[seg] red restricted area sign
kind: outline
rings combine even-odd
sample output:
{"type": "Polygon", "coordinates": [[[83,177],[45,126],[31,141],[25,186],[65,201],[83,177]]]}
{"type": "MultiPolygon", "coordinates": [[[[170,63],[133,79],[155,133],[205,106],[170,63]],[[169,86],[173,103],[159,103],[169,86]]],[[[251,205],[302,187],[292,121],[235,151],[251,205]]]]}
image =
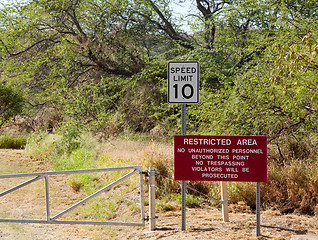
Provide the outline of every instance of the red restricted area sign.
{"type": "Polygon", "coordinates": [[[267,136],[224,136],[178,135],[174,137],[174,150],[175,180],[210,181],[232,181],[255,182],[267,182],[267,136]]]}

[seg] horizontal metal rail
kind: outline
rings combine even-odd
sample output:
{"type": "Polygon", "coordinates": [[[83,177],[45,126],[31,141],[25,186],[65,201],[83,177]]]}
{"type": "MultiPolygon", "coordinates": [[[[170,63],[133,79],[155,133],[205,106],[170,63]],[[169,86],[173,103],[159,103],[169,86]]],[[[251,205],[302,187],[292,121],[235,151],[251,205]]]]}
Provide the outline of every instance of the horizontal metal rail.
{"type": "Polygon", "coordinates": [[[127,167],[107,168],[94,169],[76,170],[59,171],[49,172],[26,173],[16,174],[0,175],[0,179],[7,178],[27,177],[36,176],[36,177],[1,193],[0,192],[0,197],[19,189],[40,179],[45,178],[45,191],[46,213],[46,220],[15,219],[0,219],[0,222],[8,222],[31,223],[54,224],[83,224],[106,225],[114,225],[137,226],[144,226],[145,224],[144,210],[143,193],[143,187],[142,166],[131,166],[127,167]],[[103,192],[115,186],[125,179],[137,172],[139,172],[140,176],[140,185],[141,219],[141,223],[114,222],[85,221],[65,221],[55,220],[58,218],[87,201],[98,195],[103,192]],[[111,183],[92,194],[51,218],[50,214],[49,195],[48,178],[51,175],[69,174],[86,173],[98,172],[113,171],[118,171],[121,170],[134,170],[130,172],[111,183]]]}
{"type": "Polygon", "coordinates": [[[77,224],[96,225],[114,225],[133,226],[145,226],[145,224],[144,222],[138,223],[118,222],[108,222],[90,221],[59,221],[53,220],[55,221],[37,220],[18,219],[0,219],[0,222],[19,223],[30,223],[49,224],[77,224]]]}
{"type": "Polygon", "coordinates": [[[98,172],[112,171],[125,170],[134,169],[142,171],[142,166],[130,166],[128,167],[107,168],[93,169],[75,170],[57,171],[40,172],[32,173],[26,173],[14,174],[0,175],[0,178],[6,178],[25,177],[31,176],[50,175],[71,174],[79,173],[98,172]]]}

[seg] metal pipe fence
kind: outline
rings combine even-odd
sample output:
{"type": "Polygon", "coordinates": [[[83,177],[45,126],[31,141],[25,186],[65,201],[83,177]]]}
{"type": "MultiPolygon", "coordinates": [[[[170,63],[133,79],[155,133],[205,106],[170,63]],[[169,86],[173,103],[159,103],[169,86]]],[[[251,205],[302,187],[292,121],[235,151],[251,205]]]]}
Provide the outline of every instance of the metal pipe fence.
{"type": "Polygon", "coordinates": [[[45,194],[46,216],[46,220],[17,219],[0,219],[0,222],[32,223],[53,224],[83,224],[106,225],[114,225],[137,226],[145,226],[144,200],[143,181],[142,170],[142,166],[130,166],[128,167],[106,168],[94,169],[78,170],[56,171],[49,172],[27,173],[16,174],[0,175],[0,179],[9,178],[35,177],[27,181],[0,193],[0,197],[4,196],[8,194],[32,183],[40,179],[44,178],[45,184],[45,194]],[[122,222],[115,222],[93,221],[68,221],[56,220],[68,212],[81,205],[87,201],[91,199],[105,191],[112,188],[117,185],[122,181],[136,173],[139,173],[140,193],[140,208],[141,222],[136,223],[122,222]],[[49,182],[49,176],[56,175],[70,174],[87,173],[97,172],[116,171],[121,171],[124,170],[131,170],[130,172],[121,177],[104,187],[78,202],[52,217],[50,215],[50,207],[49,182]]]}

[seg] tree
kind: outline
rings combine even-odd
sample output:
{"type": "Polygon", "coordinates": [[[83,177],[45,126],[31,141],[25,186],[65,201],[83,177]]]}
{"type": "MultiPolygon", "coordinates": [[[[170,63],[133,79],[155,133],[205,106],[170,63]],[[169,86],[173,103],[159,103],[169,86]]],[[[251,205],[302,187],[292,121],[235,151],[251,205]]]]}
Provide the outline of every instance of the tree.
{"type": "MultiPolygon", "coordinates": [[[[2,63],[3,76],[9,76],[12,82],[18,83],[24,90],[25,95],[29,96],[28,102],[33,106],[39,106],[55,103],[66,97],[68,90],[82,85],[88,82],[97,84],[103,79],[107,79],[111,76],[120,76],[124,78],[128,78],[141,71],[147,61],[149,50],[149,42],[154,42],[156,38],[160,38],[160,34],[150,30],[150,26],[138,12],[138,3],[113,0],[107,1],[90,1],[74,0],[70,1],[58,0],[50,1],[32,0],[25,3],[10,6],[1,10],[0,33],[0,48],[5,59],[2,63]]],[[[102,80],[103,84],[107,84],[107,81],[102,80]]]]}
{"type": "MultiPolygon", "coordinates": [[[[143,65],[143,61],[141,39],[137,37],[146,32],[141,27],[132,23],[130,17],[132,13],[127,10],[127,6],[120,1],[108,1],[104,2],[86,1],[61,1],[57,0],[48,2],[35,0],[25,5],[21,6],[21,12],[17,13],[13,13],[7,21],[13,20],[18,23],[11,30],[20,32],[18,37],[28,38],[28,41],[23,42],[21,38],[20,47],[8,52],[9,56],[14,57],[22,56],[28,54],[39,55],[47,52],[52,49],[60,47],[65,48],[70,48],[76,57],[71,63],[72,69],[68,69],[72,72],[77,69],[76,78],[78,74],[83,74],[87,71],[94,70],[108,74],[127,76],[131,76],[140,70],[143,65]]],[[[10,31],[9,27],[10,23],[8,23],[2,28],[10,31]]],[[[58,57],[55,61],[61,61],[58,57]]]]}
{"type": "Polygon", "coordinates": [[[9,120],[13,117],[18,114],[22,111],[23,103],[23,98],[20,94],[16,93],[14,89],[11,87],[7,86],[3,83],[0,83],[0,127],[1,127],[9,120]]]}
{"type": "MultiPolygon", "coordinates": [[[[30,106],[54,106],[68,113],[71,117],[84,119],[85,123],[96,123],[103,124],[114,116],[120,118],[111,121],[132,126],[139,131],[146,131],[155,126],[154,121],[159,122],[173,114],[177,120],[176,108],[172,107],[167,108],[164,95],[165,87],[166,62],[173,59],[184,60],[199,60],[201,68],[201,83],[202,103],[189,107],[190,119],[193,129],[201,129],[200,125],[211,127],[217,126],[218,131],[260,134],[267,134],[275,138],[287,129],[297,129],[289,126],[302,126],[315,116],[316,107],[310,99],[305,106],[294,111],[289,102],[297,105],[293,93],[298,86],[304,96],[309,85],[314,89],[315,85],[314,79],[316,63],[309,50],[314,53],[315,45],[306,48],[300,41],[303,37],[310,39],[306,44],[316,41],[315,32],[317,28],[316,4],[309,4],[310,1],[282,0],[271,1],[267,0],[193,0],[195,10],[189,14],[198,27],[192,32],[187,32],[181,28],[182,22],[175,18],[167,0],[135,0],[129,1],[109,0],[105,1],[93,0],[55,0],[51,1],[31,0],[29,2],[8,7],[1,10],[0,47],[3,73],[1,78],[5,77],[22,89],[30,106]],[[291,68],[295,69],[302,64],[306,66],[293,75],[286,78],[286,74],[291,68]],[[287,96],[282,90],[287,88],[278,79],[283,79],[289,87],[287,96]],[[291,84],[298,78],[307,85],[291,84]],[[147,117],[131,119],[139,114],[147,117]],[[306,121],[298,123],[305,115],[306,121]],[[301,116],[297,119],[297,110],[301,116]],[[301,115],[304,110],[308,114],[301,115]],[[285,105],[288,110],[281,108],[285,105]]],[[[299,101],[305,101],[305,97],[300,97],[299,101]]],[[[315,95],[309,88],[310,94],[315,95]]]]}
{"type": "MultiPolygon", "coordinates": [[[[203,45],[201,45],[199,40],[195,39],[188,34],[178,29],[178,24],[174,23],[171,16],[171,11],[162,11],[158,5],[160,5],[160,1],[146,0],[144,4],[149,4],[152,9],[154,10],[158,17],[158,20],[152,15],[141,14],[148,20],[156,25],[153,25],[160,30],[165,32],[171,39],[175,41],[183,47],[187,49],[193,50],[197,47],[200,46],[209,50],[213,49],[213,45],[215,41],[216,29],[216,23],[219,17],[220,13],[224,10],[225,6],[230,4],[233,2],[230,0],[195,0],[196,7],[199,11],[200,15],[189,14],[200,20],[204,26],[204,29],[202,30],[204,37],[203,45]]],[[[164,1],[163,8],[165,8],[169,5],[169,1],[164,1]]]]}

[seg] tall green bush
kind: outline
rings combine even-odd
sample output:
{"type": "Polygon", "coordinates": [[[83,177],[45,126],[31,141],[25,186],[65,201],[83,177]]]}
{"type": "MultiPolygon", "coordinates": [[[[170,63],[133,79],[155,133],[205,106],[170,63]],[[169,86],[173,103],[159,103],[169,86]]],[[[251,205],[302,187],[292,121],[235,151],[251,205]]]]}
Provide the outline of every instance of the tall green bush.
{"type": "Polygon", "coordinates": [[[24,103],[24,99],[22,95],[13,87],[5,84],[5,83],[0,81],[0,127],[1,127],[13,117],[22,112],[23,105],[24,103]]]}

